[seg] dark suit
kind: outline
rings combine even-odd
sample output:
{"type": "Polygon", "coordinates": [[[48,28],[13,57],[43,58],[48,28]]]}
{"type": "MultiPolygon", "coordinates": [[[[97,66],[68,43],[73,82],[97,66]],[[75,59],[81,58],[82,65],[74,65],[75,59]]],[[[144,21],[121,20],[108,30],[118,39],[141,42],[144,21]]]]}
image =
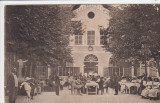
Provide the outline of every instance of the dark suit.
{"type": "Polygon", "coordinates": [[[9,90],[9,103],[15,103],[17,97],[18,87],[15,87],[15,80],[13,74],[10,74],[8,78],[7,85],[7,90],[9,90]]]}
{"type": "Polygon", "coordinates": [[[118,76],[116,74],[114,77],[114,84],[115,90],[115,94],[118,94],[118,86],[119,88],[118,80],[118,76]]]}
{"type": "Polygon", "coordinates": [[[55,85],[56,95],[59,95],[60,81],[58,75],[55,80],[55,85]]]}
{"type": "Polygon", "coordinates": [[[104,82],[101,78],[99,82],[98,81],[99,87],[99,88],[97,92],[97,94],[99,94],[99,90],[101,90],[101,95],[103,95],[104,91],[104,86],[103,88],[104,82]]]}

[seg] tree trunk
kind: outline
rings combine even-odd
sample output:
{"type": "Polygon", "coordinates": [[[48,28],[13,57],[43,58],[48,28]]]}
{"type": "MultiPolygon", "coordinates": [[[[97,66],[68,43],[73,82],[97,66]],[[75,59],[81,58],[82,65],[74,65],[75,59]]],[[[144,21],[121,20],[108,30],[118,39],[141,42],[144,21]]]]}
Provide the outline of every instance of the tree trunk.
{"type": "Polygon", "coordinates": [[[159,62],[159,58],[157,58],[156,61],[158,72],[160,76],[160,67],[159,62]]]}
{"type": "Polygon", "coordinates": [[[146,83],[148,81],[147,76],[148,75],[147,72],[147,64],[146,57],[144,61],[145,63],[145,71],[146,83]]]}
{"type": "Polygon", "coordinates": [[[32,77],[32,63],[31,61],[30,70],[30,77],[32,77]]]}

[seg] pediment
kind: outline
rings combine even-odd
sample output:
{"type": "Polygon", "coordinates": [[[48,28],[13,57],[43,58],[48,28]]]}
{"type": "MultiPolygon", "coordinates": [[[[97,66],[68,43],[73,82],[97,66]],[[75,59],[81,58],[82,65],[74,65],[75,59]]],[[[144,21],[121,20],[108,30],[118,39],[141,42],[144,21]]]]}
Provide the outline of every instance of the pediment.
{"type": "Polygon", "coordinates": [[[102,5],[93,5],[87,4],[89,5],[75,5],[72,10],[75,12],[79,12],[91,9],[93,10],[93,9],[97,11],[98,10],[103,11],[101,12],[108,13],[109,11],[109,9],[108,9],[102,5]]]}

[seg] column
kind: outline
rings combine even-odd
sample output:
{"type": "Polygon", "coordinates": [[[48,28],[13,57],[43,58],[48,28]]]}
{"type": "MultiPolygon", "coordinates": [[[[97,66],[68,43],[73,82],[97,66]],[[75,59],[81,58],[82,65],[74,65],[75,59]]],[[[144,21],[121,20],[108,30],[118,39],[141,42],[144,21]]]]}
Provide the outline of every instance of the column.
{"type": "Polygon", "coordinates": [[[135,63],[132,62],[131,72],[131,76],[134,77],[135,76],[134,73],[134,65],[133,64],[135,63]]]}
{"type": "Polygon", "coordinates": [[[139,72],[139,76],[143,75],[142,74],[142,62],[140,62],[139,72]]]}
{"type": "Polygon", "coordinates": [[[125,76],[125,71],[123,66],[123,76],[125,76]]]}
{"type": "Polygon", "coordinates": [[[59,76],[59,70],[60,66],[58,66],[58,70],[56,71],[57,73],[55,74],[59,76]]]}
{"type": "Polygon", "coordinates": [[[52,68],[48,67],[48,78],[49,80],[49,76],[51,75],[51,69],[52,68]]]}
{"type": "Polygon", "coordinates": [[[22,59],[21,59],[17,60],[17,61],[19,65],[18,68],[18,77],[21,78],[23,77],[22,74],[23,63],[22,59]]]}
{"type": "Polygon", "coordinates": [[[134,67],[133,65],[131,69],[132,77],[134,77],[134,67]]]}

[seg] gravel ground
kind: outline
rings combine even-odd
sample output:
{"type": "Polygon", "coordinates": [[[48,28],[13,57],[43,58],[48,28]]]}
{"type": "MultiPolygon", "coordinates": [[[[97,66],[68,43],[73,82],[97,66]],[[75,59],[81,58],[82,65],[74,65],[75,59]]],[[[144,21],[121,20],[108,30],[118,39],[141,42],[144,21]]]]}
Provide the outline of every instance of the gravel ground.
{"type": "MultiPolygon", "coordinates": [[[[103,95],[84,95],[86,94],[80,95],[71,95],[71,92],[70,91],[65,89],[65,90],[60,91],[60,95],[58,96],[55,95],[55,92],[43,92],[42,94],[35,96],[33,100],[32,99],[32,103],[160,103],[160,100],[156,100],[142,99],[141,96],[129,94],[123,94],[119,93],[119,95],[114,95],[114,91],[111,89],[110,88],[108,93],[104,93],[103,95]]],[[[26,103],[26,96],[18,96],[16,102],[17,103],[26,103]]],[[[8,97],[5,97],[5,103],[8,103],[8,97]]]]}

